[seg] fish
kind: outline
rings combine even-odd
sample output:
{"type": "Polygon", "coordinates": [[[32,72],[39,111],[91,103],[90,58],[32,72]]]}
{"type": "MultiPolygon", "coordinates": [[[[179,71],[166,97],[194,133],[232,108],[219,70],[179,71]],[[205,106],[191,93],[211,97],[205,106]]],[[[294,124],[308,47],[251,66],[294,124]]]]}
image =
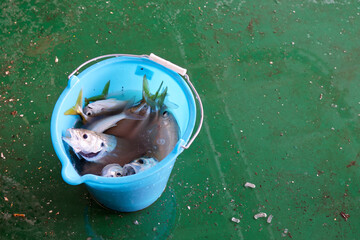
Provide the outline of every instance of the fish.
{"type": "Polygon", "coordinates": [[[174,116],[164,102],[164,100],[167,94],[167,88],[161,94],[159,94],[162,84],[154,95],[150,94],[148,90],[148,84],[145,76],[144,75],[143,84],[143,98],[140,103],[129,109],[128,112],[132,111],[132,114],[142,115],[143,121],[135,121],[130,119],[126,119],[118,122],[114,127],[108,129],[104,133],[137,141],[142,142],[147,150],[147,156],[156,158],[160,161],[162,160],[173,150],[179,139],[180,129],[178,124],[174,116]]]}
{"type": "Polygon", "coordinates": [[[108,125],[105,127],[103,123],[102,127],[107,128],[104,133],[113,135],[119,137],[130,139],[135,139],[142,132],[144,128],[150,124],[152,120],[151,116],[158,111],[164,103],[165,98],[167,94],[167,87],[160,93],[163,83],[161,83],[158,89],[154,95],[150,93],[148,81],[145,74],[143,80],[142,99],[136,104],[128,109],[124,110],[124,114],[128,115],[127,119],[124,118],[116,123],[113,122],[113,126],[108,125]],[[141,120],[143,121],[136,121],[141,120]]]}
{"type": "Polygon", "coordinates": [[[82,119],[83,127],[89,130],[95,131],[101,133],[107,129],[116,125],[117,122],[123,119],[130,118],[128,119],[142,120],[141,116],[130,112],[124,111],[131,107],[132,101],[122,101],[114,99],[109,99],[96,101],[86,106],[83,111],[82,106],[83,105],[82,98],[82,90],[80,90],[76,103],[73,107],[67,110],[64,114],[67,115],[80,115],[82,119]]]}
{"type": "MultiPolygon", "coordinates": [[[[71,147],[75,153],[85,159],[87,162],[105,164],[116,163],[122,166],[137,158],[143,156],[146,151],[144,147],[141,142],[136,142],[123,139],[110,135],[101,133],[97,133],[86,129],[78,128],[71,128],[67,130],[65,136],[63,136],[63,141],[67,143],[71,147]]],[[[99,174],[101,174],[101,170],[95,171],[99,174]]]]}
{"type": "MultiPolygon", "coordinates": [[[[89,114],[91,115],[87,114],[89,112],[88,109],[85,109],[83,110],[83,93],[82,88],[80,91],[77,99],[75,105],[66,111],[65,111],[64,115],[80,115],[83,121],[83,123],[86,123],[90,121],[90,119],[92,119],[91,113],[89,114]],[[86,111],[86,113],[84,113],[84,110],[86,111]]],[[[86,104],[84,105],[88,105],[90,101],[104,100],[108,93],[110,82],[111,81],[108,81],[103,90],[102,94],[93,97],[88,99],[86,97],[85,100],[86,104]]]]}
{"type": "Polygon", "coordinates": [[[120,165],[115,163],[116,164],[109,164],[105,166],[102,170],[102,171],[101,175],[105,177],[121,177],[122,175],[123,169],[120,165]]]}
{"type": "Polygon", "coordinates": [[[154,158],[142,157],[135,160],[130,163],[124,165],[122,169],[122,176],[126,176],[133,175],[146,170],[156,165],[159,162],[154,158]]]}
{"type": "MultiPolygon", "coordinates": [[[[134,114],[129,114],[126,110],[122,112],[114,115],[107,116],[103,116],[97,120],[96,121],[92,121],[82,127],[86,128],[85,129],[99,133],[103,133],[110,128],[117,126],[118,122],[119,122],[124,119],[139,120],[143,120],[145,116],[134,114]]],[[[110,133],[105,133],[108,134],[110,133]]],[[[119,137],[121,136],[116,136],[119,137]]]]}
{"type": "MultiPolygon", "coordinates": [[[[149,100],[153,105],[157,99],[158,94],[161,88],[162,84],[160,86],[158,90],[155,95],[151,94],[149,89],[148,82],[144,74],[143,81],[143,88],[142,92],[143,96],[139,102],[133,106],[125,107],[124,111],[120,113],[113,115],[104,117],[98,120],[84,126],[86,129],[100,133],[104,133],[120,137],[131,138],[137,134],[139,127],[136,125],[142,125],[145,124],[137,120],[146,120],[152,110],[152,108],[148,103],[149,100]],[[126,123],[122,124],[125,119],[130,120],[126,123]],[[110,130],[107,132],[104,131],[110,130]]],[[[161,94],[165,99],[166,92],[161,94]]]]}
{"type": "Polygon", "coordinates": [[[109,135],[96,133],[88,130],[82,129],[70,128],[72,129],[67,129],[66,133],[63,139],[69,146],[71,146],[75,153],[80,155],[88,161],[95,162],[99,161],[102,158],[108,153],[113,151],[117,145],[117,141],[116,137],[109,135]]]}
{"type": "Polygon", "coordinates": [[[128,101],[124,101],[115,99],[114,98],[110,98],[110,99],[99,100],[88,104],[88,105],[84,107],[83,112],[86,116],[91,117],[96,117],[102,115],[108,115],[113,113],[120,112],[125,108],[128,103],[128,101]]]}
{"type": "Polygon", "coordinates": [[[164,159],[174,148],[179,140],[180,130],[179,126],[174,115],[167,108],[163,108],[158,114],[154,115],[151,124],[148,125],[144,132],[142,132],[142,137],[145,141],[144,144],[147,145],[148,152],[147,155],[155,158],[160,161],[164,159]]]}

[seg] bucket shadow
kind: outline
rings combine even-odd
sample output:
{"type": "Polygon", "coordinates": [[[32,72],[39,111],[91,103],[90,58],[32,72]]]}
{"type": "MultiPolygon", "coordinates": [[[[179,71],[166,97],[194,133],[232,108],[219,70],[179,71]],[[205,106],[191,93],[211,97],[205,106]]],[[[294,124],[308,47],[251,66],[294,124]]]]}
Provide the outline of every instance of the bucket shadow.
{"type": "Polygon", "coordinates": [[[111,210],[101,206],[93,199],[91,201],[89,206],[85,207],[84,212],[84,217],[85,229],[88,239],[96,240],[109,239],[166,239],[170,234],[174,225],[176,217],[176,200],[174,190],[168,187],[167,187],[160,198],[150,206],[142,210],[131,213],[122,213],[111,210]]]}

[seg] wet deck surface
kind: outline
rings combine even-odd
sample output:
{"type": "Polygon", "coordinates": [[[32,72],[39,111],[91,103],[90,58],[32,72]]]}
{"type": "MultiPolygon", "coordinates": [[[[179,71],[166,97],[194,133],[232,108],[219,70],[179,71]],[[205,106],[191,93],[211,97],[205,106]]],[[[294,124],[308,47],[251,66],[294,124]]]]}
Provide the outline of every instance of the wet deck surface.
{"type": "Polygon", "coordinates": [[[1,1],[1,24],[0,142],[0,239],[217,239],[221,237],[225,239],[358,239],[360,219],[360,167],[360,89],[359,6],[347,0],[271,1],[177,1],[145,2],[139,1],[1,1]],[[133,213],[116,213],[101,208],[92,200],[85,187],[68,185],[60,178],[61,165],[54,152],[50,138],[50,118],[55,102],[67,84],[67,75],[82,63],[93,57],[111,53],[148,54],[152,52],[186,68],[203,100],[206,115],[202,132],[190,149],[181,154],[176,163],[165,191],[159,200],[147,209],[133,213]],[[253,215],[259,212],[265,212],[274,216],[271,225],[265,219],[254,220],[253,215]],[[247,189],[242,186],[248,181],[256,184],[256,189],[247,189]],[[347,221],[341,216],[341,212],[351,215],[347,221]],[[240,219],[240,223],[231,222],[232,217],[240,219]]]}

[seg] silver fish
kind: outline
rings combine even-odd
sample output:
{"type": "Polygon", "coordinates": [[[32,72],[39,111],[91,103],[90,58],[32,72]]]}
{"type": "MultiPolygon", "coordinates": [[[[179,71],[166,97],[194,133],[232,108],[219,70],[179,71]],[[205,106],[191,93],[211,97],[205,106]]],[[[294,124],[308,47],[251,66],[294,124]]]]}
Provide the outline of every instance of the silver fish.
{"type": "Polygon", "coordinates": [[[128,119],[137,120],[141,120],[145,119],[142,116],[138,115],[130,114],[125,109],[125,111],[114,115],[106,116],[102,118],[92,122],[90,124],[84,125],[84,128],[98,133],[102,133],[110,128],[117,126],[117,125],[121,120],[128,119]]]}
{"type": "Polygon", "coordinates": [[[63,140],[73,148],[74,152],[80,155],[88,161],[92,161],[94,162],[98,161],[103,158],[105,154],[113,151],[117,145],[117,141],[116,137],[109,135],[97,133],[88,130],[71,128],[67,130],[66,135],[63,140]]]}
{"type": "Polygon", "coordinates": [[[132,106],[126,106],[123,112],[111,116],[107,116],[93,122],[84,126],[86,129],[101,133],[106,132],[106,134],[110,134],[118,137],[122,137],[132,139],[138,135],[139,130],[143,129],[149,119],[150,114],[159,110],[163,105],[165,98],[167,94],[167,87],[160,95],[160,91],[163,83],[161,83],[158,89],[155,94],[151,94],[149,89],[148,82],[144,74],[143,80],[143,84],[142,99],[139,103],[132,106]]]}
{"type": "MultiPolygon", "coordinates": [[[[113,136],[84,129],[71,128],[67,130],[66,134],[63,138],[64,141],[71,146],[76,154],[79,155],[89,162],[102,163],[102,164],[117,163],[121,165],[128,163],[133,159],[135,159],[143,155],[146,150],[142,147],[140,142],[133,142],[113,136]]],[[[97,169],[96,174],[101,173],[101,169],[99,172],[97,169]]]]}
{"type": "Polygon", "coordinates": [[[159,162],[154,158],[150,158],[142,157],[140,158],[135,160],[128,164],[125,164],[123,167],[122,171],[122,175],[125,176],[133,175],[146,170],[156,165],[159,162]]]}
{"type": "MultiPolygon", "coordinates": [[[[81,89],[77,98],[76,103],[73,107],[67,110],[64,114],[67,115],[80,115],[82,119],[84,124],[88,122],[91,118],[90,114],[89,116],[85,114],[82,108],[83,104],[83,96],[82,89],[81,89]]],[[[106,84],[101,95],[96,96],[89,98],[85,98],[86,105],[87,104],[89,104],[91,100],[92,101],[103,100],[108,94],[110,83],[110,79],[106,84]]]]}
{"type": "Polygon", "coordinates": [[[118,164],[108,164],[102,169],[102,173],[101,175],[105,177],[121,177],[122,175],[123,168],[118,164]]]}
{"type": "Polygon", "coordinates": [[[100,100],[90,103],[85,107],[83,111],[86,116],[90,117],[94,117],[105,114],[109,114],[122,111],[126,106],[128,103],[127,101],[123,101],[112,98],[110,99],[100,100]]]}
{"type": "Polygon", "coordinates": [[[115,126],[118,121],[129,118],[130,119],[135,119],[139,120],[141,118],[135,114],[129,114],[129,111],[120,112],[120,110],[127,108],[131,101],[125,101],[115,100],[120,102],[115,103],[113,99],[103,100],[99,100],[89,104],[88,107],[82,108],[83,103],[82,98],[83,94],[81,89],[75,105],[64,113],[66,115],[80,115],[83,121],[84,128],[97,132],[102,133],[107,129],[111,127],[115,126]],[[97,116],[102,114],[100,113],[107,113],[105,114],[110,116],[97,116]],[[114,106],[116,108],[117,105],[119,107],[118,111],[114,110],[114,106]],[[93,115],[92,109],[93,111],[92,106],[95,106],[95,110],[93,115]],[[106,106],[109,102],[111,106],[106,106]],[[123,105],[122,109],[121,109],[119,105],[123,105]],[[112,113],[115,115],[108,115],[112,113]]]}

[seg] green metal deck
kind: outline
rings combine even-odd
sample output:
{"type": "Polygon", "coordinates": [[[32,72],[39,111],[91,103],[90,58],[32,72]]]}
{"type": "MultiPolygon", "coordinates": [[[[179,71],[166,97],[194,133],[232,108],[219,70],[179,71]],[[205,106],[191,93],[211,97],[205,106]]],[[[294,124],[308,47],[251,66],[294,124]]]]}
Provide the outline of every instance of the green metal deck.
{"type": "Polygon", "coordinates": [[[7,0],[1,2],[0,89],[0,239],[253,239],[359,239],[360,233],[360,71],[357,66],[360,61],[360,2],[345,0],[268,1],[232,0],[208,1],[103,1],[7,0]],[[84,186],[70,186],[61,179],[61,165],[54,152],[50,137],[50,119],[55,102],[67,84],[67,76],[80,64],[93,57],[114,53],[149,54],[152,52],[186,69],[202,98],[205,110],[205,122],[201,133],[192,146],[178,157],[165,191],[159,200],[147,209],[133,213],[117,213],[102,208],[94,202],[84,186]],[[256,220],[252,217],[260,211],[275,216],[269,225],[264,218],[256,220]],[[255,189],[244,188],[245,181],[257,184],[255,189]],[[346,222],[341,212],[351,215],[346,222]],[[231,222],[232,217],[240,219],[240,223],[231,222]]]}

